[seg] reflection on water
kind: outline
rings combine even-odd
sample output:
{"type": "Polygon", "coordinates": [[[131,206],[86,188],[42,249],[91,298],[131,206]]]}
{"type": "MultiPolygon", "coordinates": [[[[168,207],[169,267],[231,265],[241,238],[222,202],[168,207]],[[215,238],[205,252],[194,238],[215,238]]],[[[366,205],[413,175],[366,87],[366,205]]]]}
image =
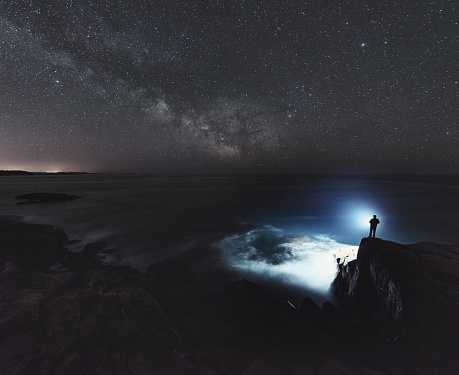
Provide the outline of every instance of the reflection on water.
{"type": "Polygon", "coordinates": [[[348,249],[348,261],[355,256],[356,247],[352,248],[348,245],[339,243],[325,236],[304,237],[293,237],[287,234],[281,229],[266,225],[262,227],[255,228],[244,233],[232,235],[224,238],[218,245],[228,265],[241,271],[249,278],[255,275],[298,287],[312,290],[319,294],[327,294],[331,283],[336,276],[337,268],[337,257],[341,250],[348,249]]]}

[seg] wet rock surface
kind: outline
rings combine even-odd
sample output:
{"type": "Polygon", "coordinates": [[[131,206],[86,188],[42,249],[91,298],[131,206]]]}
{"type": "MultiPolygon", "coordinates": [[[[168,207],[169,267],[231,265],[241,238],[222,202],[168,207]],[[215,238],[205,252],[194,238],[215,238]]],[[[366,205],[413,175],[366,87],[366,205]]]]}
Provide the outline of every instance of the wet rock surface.
{"type": "MultiPolygon", "coordinates": [[[[242,280],[224,286],[219,293],[212,295],[183,262],[173,259],[150,265],[145,273],[129,267],[103,265],[101,258],[108,248],[102,243],[88,244],[81,253],[67,253],[64,248],[67,238],[61,230],[45,226],[29,226],[12,219],[1,219],[0,224],[0,249],[3,265],[3,274],[0,285],[0,374],[7,374],[303,374],[412,374],[437,373],[433,365],[428,372],[420,372],[400,355],[395,355],[394,342],[380,342],[369,333],[359,317],[351,321],[329,302],[320,308],[308,297],[298,311],[286,302],[276,300],[250,281],[242,280]],[[21,263],[21,257],[11,257],[17,252],[27,254],[34,252],[54,255],[34,270],[31,263],[21,263]],[[14,244],[15,252],[8,248],[14,244]],[[42,242],[47,245],[34,246],[42,242]]],[[[440,267],[435,266],[435,274],[443,275],[440,267]]],[[[447,293],[439,299],[449,298],[447,293]]]]}

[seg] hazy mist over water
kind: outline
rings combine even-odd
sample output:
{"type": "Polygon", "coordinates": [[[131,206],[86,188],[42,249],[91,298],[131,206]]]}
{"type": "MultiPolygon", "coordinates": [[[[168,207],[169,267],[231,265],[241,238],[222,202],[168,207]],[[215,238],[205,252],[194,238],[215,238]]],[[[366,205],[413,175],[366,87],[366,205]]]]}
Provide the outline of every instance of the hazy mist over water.
{"type": "Polygon", "coordinates": [[[156,261],[167,258],[182,258],[208,286],[218,289],[222,283],[243,277],[254,281],[298,305],[307,294],[315,296],[318,301],[328,298],[328,288],[336,273],[336,251],[358,246],[362,237],[368,236],[370,219],[375,213],[381,221],[376,233],[377,237],[402,243],[429,241],[441,243],[459,243],[458,219],[459,213],[459,177],[346,177],[262,175],[247,176],[117,175],[94,175],[0,177],[0,215],[19,215],[31,222],[51,224],[64,228],[72,239],[81,239],[80,248],[87,242],[106,241],[118,250],[121,259],[107,258],[107,260],[130,264],[141,269],[156,261]],[[81,199],[61,203],[16,205],[15,195],[33,192],[56,192],[81,195],[81,199]]]}

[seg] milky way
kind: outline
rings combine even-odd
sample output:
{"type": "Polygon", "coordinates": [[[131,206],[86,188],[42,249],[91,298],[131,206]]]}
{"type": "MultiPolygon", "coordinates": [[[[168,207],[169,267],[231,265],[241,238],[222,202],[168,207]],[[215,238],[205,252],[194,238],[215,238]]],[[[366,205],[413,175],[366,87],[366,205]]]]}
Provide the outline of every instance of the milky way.
{"type": "Polygon", "coordinates": [[[26,0],[1,0],[0,8],[0,169],[166,172],[286,172],[364,173],[381,172],[458,173],[459,97],[459,14],[457,1],[329,1],[216,1],[26,0]]]}

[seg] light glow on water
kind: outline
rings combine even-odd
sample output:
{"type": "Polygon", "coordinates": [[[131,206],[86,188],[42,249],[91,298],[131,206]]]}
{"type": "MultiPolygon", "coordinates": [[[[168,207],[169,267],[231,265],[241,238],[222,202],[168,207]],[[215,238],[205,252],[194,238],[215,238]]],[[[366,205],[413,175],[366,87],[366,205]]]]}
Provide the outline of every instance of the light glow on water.
{"type": "Polygon", "coordinates": [[[218,244],[221,250],[228,266],[243,272],[248,276],[252,275],[278,281],[278,282],[312,290],[320,294],[325,294],[329,291],[330,285],[336,276],[338,268],[336,260],[341,251],[345,251],[348,256],[347,261],[356,254],[355,247],[339,243],[325,235],[305,236],[288,236],[282,229],[267,225],[246,232],[226,237],[218,244]]]}

